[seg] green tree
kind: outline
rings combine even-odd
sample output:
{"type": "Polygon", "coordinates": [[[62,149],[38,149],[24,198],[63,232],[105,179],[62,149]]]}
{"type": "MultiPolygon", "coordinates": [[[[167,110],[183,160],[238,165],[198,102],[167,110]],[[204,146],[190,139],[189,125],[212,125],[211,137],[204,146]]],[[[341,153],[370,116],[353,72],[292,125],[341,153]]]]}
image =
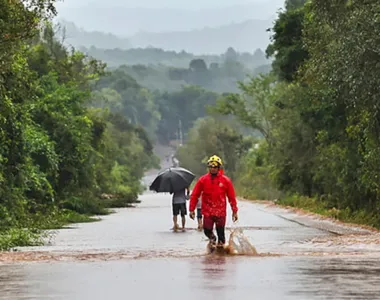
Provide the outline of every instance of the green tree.
{"type": "Polygon", "coordinates": [[[296,8],[298,5],[287,2],[286,11],[280,12],[278,18],[275,22],[274,27],[270,30],[274,33],[271,38],[272,42],[266,49],[267,56],[275,58],[272,64],[273,69],[279,77],[280,80],[284,80],[290,82],[296,78],[298,69],[308,57],[308,52],[304,46],[302,38],[304,25],[305,9],[303,6],[296,8]]]}
{"type": "Polygon", "coordinates": [[[214,117],[208,117],[206,118],[198,119],[193,128],[191,128],[187,142],[185,146],[179,148],[177,155],[180,161],[180,165],[191,170],[198,176],[203,174],[206,170],[206,162],[207,158],[214,154],[216,154],[223,158],[226,174],[233,179],[239,159],[245,152],[250,147],[251,143],[249,139],[247,140],[239,133],[237,129],[231,126],[231,123],[213,118],[214,117]]]}
{"type": "Polygon", "coordinates": [[[157,132],[162,142],[167,142],[173,139],[179,139],[179,126],[181,125],[184,137],[186,140],[187,133],[197,119],[206,116],[206,109],[207,107],[215,104],[218,94],[206,90],[195,86],[186,86],[181,91],[172,93],[165,93],[156,95],[156,100],[159,107],[161,118],[157,132]]]}

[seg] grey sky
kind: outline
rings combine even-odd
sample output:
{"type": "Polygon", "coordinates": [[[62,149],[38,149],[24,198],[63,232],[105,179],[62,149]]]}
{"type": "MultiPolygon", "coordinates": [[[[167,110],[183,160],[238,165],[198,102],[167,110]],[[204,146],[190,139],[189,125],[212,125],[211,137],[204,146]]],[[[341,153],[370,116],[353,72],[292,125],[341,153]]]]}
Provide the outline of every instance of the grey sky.
{"type": "Polygon", "coordinates": [[[57,4],[58,14],[58,19],[63,19],[67,21],[73,22],[78,26],[89,31],[95,30],[105,32],[109,32],[121,36],[130,36],[142,31],[149,32],[160,32],[187,31],[209,27],[218,27],[228,25],[232,23],[240,23],[249,20],[264,20],[265,22],[276,19],[276,12],[283,6],[284,0],[137,0],[66,0],[57,4]]]}
{"type": "Polygon", "coordinates": [[[138,0],[140,1],[132,0],[64,0],[63,2],[58,4],[57,7],[75,7],[84,6],[88,4],[95,5],[100,5],[121,6],[131,8],[141,7],[148,8],[176,8],[190,10],[194,10],[208,8],[213,8],[230,6],[235,5],[253,4],[268,5],[273,4],[274,7],[276,7],[283,4],[284,0],[138,0]]]}

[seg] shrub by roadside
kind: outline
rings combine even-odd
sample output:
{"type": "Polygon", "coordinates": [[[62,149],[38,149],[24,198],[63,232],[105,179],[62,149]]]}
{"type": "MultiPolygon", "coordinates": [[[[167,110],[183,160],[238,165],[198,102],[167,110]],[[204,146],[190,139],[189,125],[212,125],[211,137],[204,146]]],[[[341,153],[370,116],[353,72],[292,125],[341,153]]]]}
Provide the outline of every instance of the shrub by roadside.
{"type": "Polygon", "coordinates": [[[376,211],[368,211],[363,209],[355,211],[353,211],[348,208],[342,209],[338,209],[334,207],[329,206],[327,202],[313,198],[311,198],[294,194],[283,197],[274,202],[275,204],[280,206],[290,208],[288,207],[299,209],[326,217],[346,223],[362,225],[380,229],[380,214],[376,211]]]}

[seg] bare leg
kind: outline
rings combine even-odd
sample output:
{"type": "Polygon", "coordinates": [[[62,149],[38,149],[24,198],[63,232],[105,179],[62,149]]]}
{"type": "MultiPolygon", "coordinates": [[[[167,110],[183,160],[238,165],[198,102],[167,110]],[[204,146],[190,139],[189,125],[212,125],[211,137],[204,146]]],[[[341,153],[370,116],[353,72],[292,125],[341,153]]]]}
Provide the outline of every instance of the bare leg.
{"type": "Polygon", "coordinates": [[[176,230],[179,228],[177,221],[177,216],[173,216],[173,230],[177,231],[176,230]]]}
{"type": "Polygon", "coordinates": [[[198,220],[198,230],[202,230],[203,227],[202,220],[201,218],[196,219],[198,220]]]}
{"type": "Polygon", "coordinates": [[[182,220],[182,229],[184,232],[185,228],[186,218],[185,216],[181,216],[182,220]]]}

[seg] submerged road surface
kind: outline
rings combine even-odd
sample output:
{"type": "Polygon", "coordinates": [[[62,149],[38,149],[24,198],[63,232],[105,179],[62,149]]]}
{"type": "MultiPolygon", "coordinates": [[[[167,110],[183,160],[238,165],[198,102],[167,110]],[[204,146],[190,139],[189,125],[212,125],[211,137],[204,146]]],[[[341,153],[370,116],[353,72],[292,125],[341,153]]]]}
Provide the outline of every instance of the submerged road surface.
{"type": "MultiPolygon", "coordinates": [[[[376,233],[356,228],[344,226],[294,213],[275,207],[242,201],[238,202],[240,211],[238,224],[232,225],[230,210],[227,227],[239,226],[243,228],[245,233],[260,254],[256,257],[238,256],[218,256],[206,255],[206,241],[202,233],[195,230],[196,222],[188,218],[185,232],[172,233],[170,195],[147,193],[140,197],[141,203],[133,208],[119,209],[113,214],[103,217],[101,222],[74,225],[67,229],[59,230],[49,246],[30,248],[24,248],[12,255],[14,262],[5,261],[0,266],[0,299],[14,300],[19,299],[110,300],[123,299],[155,299],[172,300],[215,299],[219,300],[236,299],[241,300],[264,299],[380,299],[380,288],[379,239],[376,233]]],[[[148,183],[152,178],[146,177],[148,183]]]]}

